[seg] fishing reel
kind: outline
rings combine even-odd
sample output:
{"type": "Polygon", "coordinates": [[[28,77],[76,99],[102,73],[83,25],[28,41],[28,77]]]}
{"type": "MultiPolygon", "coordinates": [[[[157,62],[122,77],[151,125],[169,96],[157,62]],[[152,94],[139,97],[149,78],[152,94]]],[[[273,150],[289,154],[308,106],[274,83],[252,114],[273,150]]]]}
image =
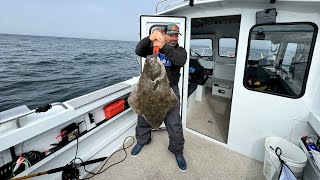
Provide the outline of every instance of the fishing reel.
{"type": "Polygon", "coordinates": [[[80,171],[78,169],[75,163],[70,163],[72,164],[69,164],[65,166],[63,171],[62,172],[62,180],[78,180],[80,175],[80,171]]]}

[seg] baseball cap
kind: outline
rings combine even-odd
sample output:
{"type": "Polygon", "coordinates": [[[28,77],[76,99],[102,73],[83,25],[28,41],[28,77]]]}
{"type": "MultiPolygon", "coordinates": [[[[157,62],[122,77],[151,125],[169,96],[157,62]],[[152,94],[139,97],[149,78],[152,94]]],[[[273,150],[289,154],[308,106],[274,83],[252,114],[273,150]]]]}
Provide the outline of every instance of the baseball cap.
{"type": "Polygon", "coordinates": [[[168,25],[167,25],[164,30],[165,33],[168,34],[180,34],[181,35],[179,32],[179,28],[176,24],[172,23],[168,25]]]}

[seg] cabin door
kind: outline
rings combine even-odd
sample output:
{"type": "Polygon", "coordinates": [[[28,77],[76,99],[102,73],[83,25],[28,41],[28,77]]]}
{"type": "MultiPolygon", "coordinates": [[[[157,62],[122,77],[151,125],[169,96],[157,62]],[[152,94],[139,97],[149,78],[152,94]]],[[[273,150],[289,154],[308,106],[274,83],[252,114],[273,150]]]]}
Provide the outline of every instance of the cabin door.
{"type": "MultiPolygon", "coordinates": [[[[140,18],[140,40],[150,35],[153,31],[154,30],[165,26],[171,23],[175,23],[179,27],[179,31],[181,35],[179,38],[178,42],[180,46],[185,47],[186,27],[186,17],[168,16],[157,16],[145,15],[141,15],[140,18]]],[[[181,74],[179,83],[180,97],[181,111],[179,112],[182,112],[183,92],[183,82],[184,72],[185,68],[181,68],[180,72],[181,74]]],[[[145,59],[141,57],[140,60],[141,70],[143,70],[144,63],[145,59]]],[[[160,127],[160,128],[164,128],[164,122],[160,127]]]]}

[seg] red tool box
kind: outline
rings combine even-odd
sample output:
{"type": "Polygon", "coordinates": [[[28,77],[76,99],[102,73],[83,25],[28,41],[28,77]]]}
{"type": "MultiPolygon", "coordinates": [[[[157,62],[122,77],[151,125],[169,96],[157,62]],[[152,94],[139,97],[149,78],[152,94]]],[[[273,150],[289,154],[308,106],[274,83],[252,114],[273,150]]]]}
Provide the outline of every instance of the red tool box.
{"type": "Polygon", "coordinates": [[[103,109],[104,109],[105,117],[107,119],[109,119],[116,115],[124,110],[125,106],[123,105],[125,105],[125,101],[122,99],[120,99],[115,101],[110,104],[106,105],[103,109]]]}

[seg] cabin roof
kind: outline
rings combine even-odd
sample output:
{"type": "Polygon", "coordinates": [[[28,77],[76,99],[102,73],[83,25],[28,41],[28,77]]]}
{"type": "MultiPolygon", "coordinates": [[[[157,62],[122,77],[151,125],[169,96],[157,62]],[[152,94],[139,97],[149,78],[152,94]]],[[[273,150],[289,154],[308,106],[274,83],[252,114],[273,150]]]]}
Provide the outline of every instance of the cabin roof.
{"type": "MultiPolygon", "coordinates": [[[[228,3],[239,3],[244,4],[242,3],[251,4],[249,3],[256,4],[270,4],[270,6],[283,5],[300,5],[298,6],[305,5],[320,5],[320,0],[275,0],[275,3],[270,2],[273,0],[194,0],[194,5],[195,7],[199,6],[199,7],[204,5],[208,6],[208,5],[212,6],[225,4],[228,3]]],[[[161,0],[156,6],[156,14],[159,15],[164,15],[175,14],[175,13],[192,7],[189,6],[189,1],[183,0],[161,0]]],[[[271,7],[266,7],[269,8],[271,7]]]]}

